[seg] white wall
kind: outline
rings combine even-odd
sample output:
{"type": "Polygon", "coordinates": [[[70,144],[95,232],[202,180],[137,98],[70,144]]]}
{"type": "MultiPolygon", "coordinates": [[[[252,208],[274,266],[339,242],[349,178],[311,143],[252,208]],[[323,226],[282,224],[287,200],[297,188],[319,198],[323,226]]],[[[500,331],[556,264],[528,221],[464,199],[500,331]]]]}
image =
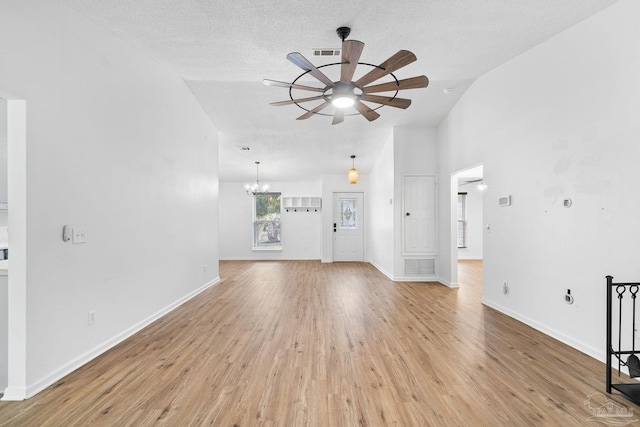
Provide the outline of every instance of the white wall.
{"type": "MultiPolygon", "coordinates": [[[[282,210],[281,223],[281,231],[282,251],[262,250],[256,251],[252,250],[253,242],[252,230],[253,218],[253,198],[246,194],[245,183],[229,182],[220,182],[219,234],[220,258],[245,260],[256,259],[313,259],[320,260],[321,253],[322,208],[317,210],[298,210],[298,212],[282,210]]],[[[269,182],[269,191],[280,192],[282,197],[321,197],[321,185],[319,181],[279,182],[269,182]]]]}
{"type": "MultiPolygon", "coordinates": [[[[7,116],[8,112],[6,99],[0,98],[0,202],[7,202],[8,198],[7,175],[7,116]]],[[[7,212],[0,212],[0,226],[7,226],[8,221],[7,212]]]]}
{"type": "MultiPolygon", "coordinates": [[[[0,390],[4,390],[8,384],[8,281],[6,276],[0,274],[0,390]]],[[[8,112],[6,99],[0,98],[0,201],[7,201],[7,116],[8,112]]],[[[4,212],[0,212],[0,226],[7,226],[7,214],[4,212]]]]}
{"type": "Polygon", "coordinates": [[[393,243],[395,238],[394,216],[395,210],[395,204],[399,203],[401,199],[396,199],[394,188],[394,156],[393,141],[391,137],[384,146],[375,162],[370,174],[370,201],[369,228],[370,240],[368,261],[391,279],[394,275],[394,260],[395,248],[393,243]]]}
{"type": "MultiPolygon", "coordinates": [[[[466,248],[458,248],[458,259],[465,260],[481,260],[483,257],[483,202],[484,191],[478,189],[476,183],[472,183],[465,185],[459,186],[459,192],[466,192],[467,196],[466,200],[467,210],[466,239],[466,248]]],[[[448,224],[447,220],[443,218],[442,224],[448,224]]]]}
{"type": "MultiPolygon", "coordinates": [[[[410,175],[430,175],[434,176],[438,175],[437,132],[434,128],[405,127],[394,128],[394,179],[395,197],[398,202],[395,206],[394,225],[396,230],[394,239],[395,245],[395,257],[394,280],[416,280],[416,277],[404,277],[404,267],[405,259],[410,257],[402,255],[402,224],[404,217],[402,200],[403,194],[404,177],[410,175]]],[[[436,219],[436,230],[439,225],[436,219]]]]}
{"type": "MultiPolygon", "coordinates": [[[[640,226],[636,213],[640,207],[640,200],[634,196],[636,184],[640,179],[637,113],[640,109],[640,55],[640,30],[636,17],[640,15],[640,2],[623,0],[486,74],[474,83],[439,128],[439,145],[443,179],[449,179],[451,173],[473,164],[484,164],[484,180],[488,187],[485,197],[484,222],[491,225],[491,232],[484,235],[484,302],[529,324],[587,353],[604,360],[605,314],[605,275],[611,274],[620,280],[638,280],[640,251],[634,236],[640,235],[640,226]],[[512,207],[498,207],[497,198],[512,194],[512,207]],[[576,301],[572,306],[564,303],[564,293],[570,288],[576,301]],[[570,209],[561,206],[565,196],[574,200],[570,209]],[[501,292],[504,281],[509,283],[510,293],[506,296],[501,292]]],[[[450,230],[442,227],[441,254],[449,253],[452,241],[450,230]]],[[[450,218],[446,204],[452,195],[442,192],[440,218],[450,218]]],[[[443,270],[452,267],[450,258],[440,260],[443,270]]]]}
{"type": "Polygon", "coordinates": [[[0,390],[4,390],[8,385],[8,281],[6,275],[0,275],[0,390]]]}
{"type": "Polygon", "coordinates": [[[13,162],[10,145],[9,164],[25,173],[26,185],[18,187],[9,177],[9,201],[26,197],[25,233],[12,226],[10,239],[27,239],[15,244],[25,248],[26,284],[13,283],[14,273],[9,276],[10,299],[9,330],[15,332],[9,347],[9,386],[6,397],[18,399],[34,394],[218,279],[217,220],[217,132],[182,80],[165,72],[156,64],[140,58],[139,53],[58,4],[42,0],[28,1],[11,0],[2,2],[0,14],[0,90],[26,102],[26,158],[23,165],[13,162]],[[75,245],[61,242],[62,225],[87,229],[88,243],[75,245]],[[96,310],[96,324],[88,327],[88,311],[96,310]]]}

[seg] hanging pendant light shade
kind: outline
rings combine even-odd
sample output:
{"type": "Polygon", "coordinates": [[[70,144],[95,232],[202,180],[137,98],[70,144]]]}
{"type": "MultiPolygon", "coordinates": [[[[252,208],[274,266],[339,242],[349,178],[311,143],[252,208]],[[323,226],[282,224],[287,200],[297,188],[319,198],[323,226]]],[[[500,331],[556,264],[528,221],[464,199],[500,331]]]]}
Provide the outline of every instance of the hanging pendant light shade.
{"type": "Polygon", "coordinates": [[[355,155],[351,155],[352,163],[352,169],[349,170],[348,175],[349,183],[352,184],[357,184],[358,176],[358,171],[355,167],[355,155]]]}

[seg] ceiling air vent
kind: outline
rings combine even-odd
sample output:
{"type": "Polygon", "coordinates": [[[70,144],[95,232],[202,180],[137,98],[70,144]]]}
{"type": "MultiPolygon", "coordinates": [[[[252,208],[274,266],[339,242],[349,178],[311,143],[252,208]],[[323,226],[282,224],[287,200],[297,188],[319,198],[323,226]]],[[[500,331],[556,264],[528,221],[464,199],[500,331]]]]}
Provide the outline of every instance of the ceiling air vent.
{"type": "Polygon", "coordinates": [[[313,51],[313,55],[316,56],[340,56],[341,54],[341,49],[339,48],[314,48],[313,51]]]}

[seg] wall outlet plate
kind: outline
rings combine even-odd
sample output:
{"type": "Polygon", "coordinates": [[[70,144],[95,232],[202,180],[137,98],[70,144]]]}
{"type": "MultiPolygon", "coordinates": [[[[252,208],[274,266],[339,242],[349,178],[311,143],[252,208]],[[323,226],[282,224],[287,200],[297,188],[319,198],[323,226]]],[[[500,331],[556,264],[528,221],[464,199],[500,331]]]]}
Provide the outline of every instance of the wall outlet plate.
{"type": "Polygon", "coordinates": [[[75,244],[86,243],[87,241],[87,236],[86,229],[78,229],[74,228],[72,234],[72,243],[75,244]]]}

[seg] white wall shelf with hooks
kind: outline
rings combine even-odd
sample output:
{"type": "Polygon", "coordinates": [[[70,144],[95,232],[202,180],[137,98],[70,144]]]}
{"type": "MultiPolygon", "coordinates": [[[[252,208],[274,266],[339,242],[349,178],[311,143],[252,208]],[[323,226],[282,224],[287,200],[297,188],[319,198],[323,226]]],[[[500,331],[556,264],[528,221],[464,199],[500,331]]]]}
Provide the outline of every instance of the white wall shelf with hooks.
{"type": "Polygon", "coordinates": [[[316,210],[320,209],[322,205],[322,201],[321,197],[282,197],[282,207],[288,211],[291,209],[297,210],[298,209],[312,209],[316,210]]]}

